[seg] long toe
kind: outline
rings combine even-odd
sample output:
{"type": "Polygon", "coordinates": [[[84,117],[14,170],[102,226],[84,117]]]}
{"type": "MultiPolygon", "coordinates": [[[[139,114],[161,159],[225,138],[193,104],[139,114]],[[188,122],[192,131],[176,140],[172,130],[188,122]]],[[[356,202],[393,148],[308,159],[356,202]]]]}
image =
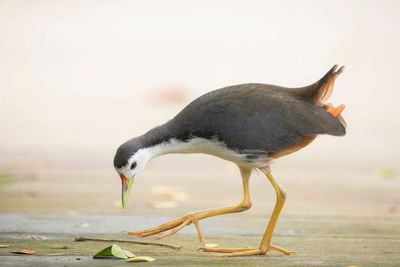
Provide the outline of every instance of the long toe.
{"type": "Polygon", "coordinates": [[[160,233],[171,229],[179,225],[186,220],[185,219],[184,217],[180,217],[180,218],[175,219],[159,225],[157,226],[141,230],[137,230],[133,231],[132,230],[128,231],[128,235],[135,235],[141,237],[145,237],[160,233]]]}
{"type": "Polygon", "coordinates": [[[248,248],[250,247],[244,248],[202,248],[200,249],[204,252],[213,252],[222,253],[220,254],[214,254],[211,256],[224,257],[232,257],[245,256],[260,255],[264,255],[271,250],[274,250],[282,253],[287,255],[291,255],[295,253],[293,252],[285,249],[271,244],[267,250],[259,248],[248,248]]]}
{"type": "Polygon", "coordinates": [[[257,248],[258,249],[253,249],[241,251],[228,253],[216,254],[212,254],[212,256],[219,257],[233,257],[248,256],[261,255],[265,255],[266,253],[266,252],[261,250],[257,248]]]}
{"type": "Polygon", "coordinates": [[[185,221],[168,232],[154,238],[158,240],[159,240],[168,236],[172,235],[176,233],[182,229],[186,226],[192,222],[189,220],[185,220],[185,221]]]}
{"type": "Polygon", "coordinates": [[[295,254],[295,252],[294,251],[290,251],[281,247],[273,245],[271,245],[270,248],[270,250],[274,250],[280,252],[284,254],[289,255],[295,254]]]}
{"type": "Polygon", "coordinates": [[[228,253],[239,252],[253,250],[257,249],[255,248],[202,248],[199,250],[202,250],[204,252],[211,252],[228,253]]]}

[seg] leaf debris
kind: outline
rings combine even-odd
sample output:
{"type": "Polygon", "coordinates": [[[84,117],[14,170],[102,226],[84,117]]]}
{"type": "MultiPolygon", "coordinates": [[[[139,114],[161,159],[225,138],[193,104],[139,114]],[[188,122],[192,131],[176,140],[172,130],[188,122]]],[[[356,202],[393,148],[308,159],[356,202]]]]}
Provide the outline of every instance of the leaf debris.
{"type": "Polygon", "coordinates": [[[135,255],[129,251],[123,250],[122,248],[115,244],[111,245],[113,246],[109,246],[103,249],[97,253],[93,256],[94,259],[99,258],[106,258],[113,257],[122,259],[126,259],[130,257],[135,257],[135,255]]]}
{"type": "Polygon", "coordinates": [[[81,237],[77,236],[79,237],[75,237],[75,241],[77,242],[90,241],[112,242],[121,242],[137,244],[143,245],[147,245],[165,247],[170,248],[175,250],[179,250],[183,247],[181,246],[176,246],[168,244],[155,242],[148,242],[131,240],[119,239],[111,239],[101,238],[81,237]]]}
{"type": "Polygon", "coordinates": [[[126,261],[129,262],[152,262],[156,260],[157,259],[151,258],[153,257],[143,256],[140,256],[136,257],[130,258],[126,261]]]}
{"type": "Polygon", "coordinates": [[[33,255],[37,253],[33,250],[31,249],[30,249],[25,249],[21,250],[15,251],[10,252],[16,254],[20,254],[33,255]]]}

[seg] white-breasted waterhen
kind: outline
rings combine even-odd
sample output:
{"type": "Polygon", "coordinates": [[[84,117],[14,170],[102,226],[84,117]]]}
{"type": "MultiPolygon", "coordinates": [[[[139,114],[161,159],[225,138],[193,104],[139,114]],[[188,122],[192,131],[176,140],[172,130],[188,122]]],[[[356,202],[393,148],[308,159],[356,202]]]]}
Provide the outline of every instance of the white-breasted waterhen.
{"type": "Polygon", "coordinates": [[[245,211],[251,207],[249,192],[249,178],[253,169],[259,169],[268,179],[276,192],[276,203],[262,240],[258,248],[202,248],[207,252],[222,252],[221,256],[238,256],[266,254],[271,249],[287,254],[293,253],[270,243],[277,220],[285,201],[286,193],[272,175],[269,166],[272,160],[294,152],[311,143],[318,134],[341,136],[345,134],[345,123],[341,115],[345,105],[335,107],[325,102],[332,92],[335,79],[344,70],[335,65],[327,74],[314,84],[299,88],[287,88],[273,85],[252,83],[230,86],[210,92],[198,98],[185,107],[181,112],[168,122],[152,129],[143,135],[129,140],[119,147],[114,158],[114,166],[122,181],[122,203],[125,208],[134,178],[152,158],[169,153],[203,153],[213,155],[232,162],[239,167],[243,182],[243,200],[237,205],[193,212],[154,227],[138,231],[128,231],[129,234],[144,237],[168,231],[156,238],[159,239],[174,234],[191,223],[195,225],[200,241],[204,243],[204,239],[199,223],[201,219],[222,214],[245,211]]]}

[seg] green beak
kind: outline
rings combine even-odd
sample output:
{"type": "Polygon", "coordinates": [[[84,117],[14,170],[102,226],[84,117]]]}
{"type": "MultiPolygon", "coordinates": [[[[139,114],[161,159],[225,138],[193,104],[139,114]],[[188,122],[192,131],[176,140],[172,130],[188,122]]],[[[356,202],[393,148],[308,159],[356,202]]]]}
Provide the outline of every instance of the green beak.
{"type": "Polygon", "coordinates": [[[133,179],[129,179],[129,178],[123,175],[120,175],[122,184],[122,207],[125,208],[127,204],[129,198],[129,194],[133,183],[134,181],[133,179]]]}

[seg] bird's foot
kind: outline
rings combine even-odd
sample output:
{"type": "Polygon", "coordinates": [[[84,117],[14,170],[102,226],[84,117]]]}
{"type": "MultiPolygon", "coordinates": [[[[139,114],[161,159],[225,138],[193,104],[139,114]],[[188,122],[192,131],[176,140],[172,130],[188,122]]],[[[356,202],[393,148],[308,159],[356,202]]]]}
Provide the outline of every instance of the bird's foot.
{"type": "Polygon", "coordinates": [[[183,216],[167,222],[154,227],[148,228],[143,230],[133,231],[128,231],[128,235],[135,235],[141,237],[145,237],[161,233],[167,231],[169,231],[165,233],[155,237],[158,240],[174,234],[181,230],[186,226],[192,223],[196,226],[198,234],[200,240],[203,244],[205,243],[203,235],[200,226],[198,222],[200,218],[196,212],[194,213],[190,213],[183,216]]]}
{"type": "Polygon", "coordinates": [[[218,252],[223,254],[214,254],[211,256],[222,257],[231,257],[246,256],[261,255],[265,255],[268,251],[273,250],[278,251],[282,253],[287,255],[291,255],[295,253],[293,252],[277,246],[271,245],[267,249],[259,248],[202,248],[203,252],[218,252]]]}

